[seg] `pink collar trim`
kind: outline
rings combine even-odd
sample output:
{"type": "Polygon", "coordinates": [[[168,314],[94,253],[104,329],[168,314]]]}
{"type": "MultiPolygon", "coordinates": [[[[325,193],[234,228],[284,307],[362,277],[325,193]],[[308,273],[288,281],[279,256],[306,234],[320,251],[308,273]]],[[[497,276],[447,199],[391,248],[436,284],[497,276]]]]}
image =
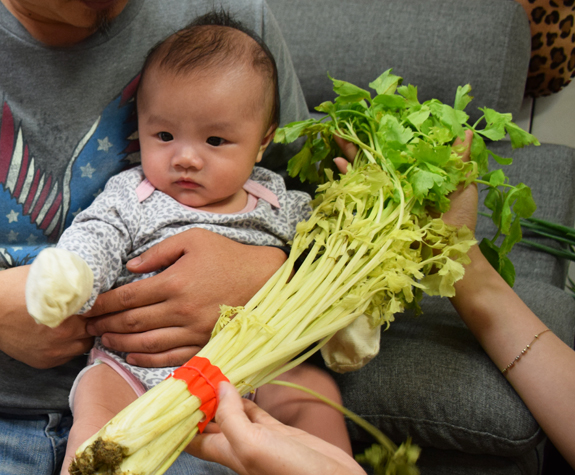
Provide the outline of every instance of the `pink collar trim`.
{"type": "Polygon", "coordinates": [[[271,205],[276,208],[281,208],[279,201],[275,193],[270,190],[264,186],[250,179],[249,178],[245,184],[244,183],[243,189],[250,194],[269,203],[271,205]]]}
{"type": "Polygon", "coordinates": [[[155,187],[151,184],[147,178],[144,178],[144,179],[138,186],[135,191],[137,196],[140,203],[144,201],[146,199],[155,191],[155,187]]]}
{"type": "MultiPolygon", "coordinates": [[[[278,198],[273,192],[262,185],[250,179],[244,184],[243,189],[248,193],[248,202],[245,209],[238,213],[244,213],[253,210],[257,204],[257,200],[255,201],[249,199],[252,196],[256,198],[262,199],[274,207],[280,209],[280,204],[278,198]]],[[[136,194],[140,203],[142,202],[150,196],[155,190],[155,188],[146,177],[138,186],[136,189],[136,194]]],[[[187,208],[194,209],[190,207],[186,206],[187,208]]]]}

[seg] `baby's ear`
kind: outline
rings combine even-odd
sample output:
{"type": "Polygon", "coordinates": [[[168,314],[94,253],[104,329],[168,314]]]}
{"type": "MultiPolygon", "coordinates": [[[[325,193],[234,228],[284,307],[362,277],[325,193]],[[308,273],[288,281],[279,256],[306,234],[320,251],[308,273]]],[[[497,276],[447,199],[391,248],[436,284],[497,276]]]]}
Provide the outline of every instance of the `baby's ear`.
{"type": "Polygon", "coordinates": [[[262,139],[261,143],[256,160],[256,163],[259,163],[262,159],[264,153],[267,148],[272,141],[274,137],[277,127],[276,125],[272,125],[267,131],[265,135],[262,139]]]}

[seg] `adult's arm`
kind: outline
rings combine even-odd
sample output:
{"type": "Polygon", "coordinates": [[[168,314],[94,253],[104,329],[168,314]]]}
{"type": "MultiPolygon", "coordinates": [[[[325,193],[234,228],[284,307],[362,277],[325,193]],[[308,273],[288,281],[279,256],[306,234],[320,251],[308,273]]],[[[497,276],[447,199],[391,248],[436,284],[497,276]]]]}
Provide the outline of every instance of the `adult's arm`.
{"type": "MultiPolygon", "coordinates": [[[[546,326],[526,305],[490,265],[476,245],[469,252],[472,262],[466,266],[465,277],[455,284],[456,294],[451,300],[458,313],[498,368],[502,370],[518,356],[546,326]]],[[[575,468],[575,405],[572,398],[575,393],[575,352],[560,339],[551,332],[546,332],[539,337],[515,365],[506,372],[506,376],[546,434],[571,465],[575,468]]]]}
{"type": "Polygon", "coordinates": [[[233,386],[228,383],[221,383],[219,387],[220,401],[216,416],[218,427],[215,432],[209,433],[208,429],[204,434],[196,436],[186,450],[198,457],[225,465],[241,475],[290,475],[296,473],[304,475],[365,475],[363,469],[344,451],[318,438],[298,429],[284,425],[273,418],[251,401],[242,400],[233,386]]]}
{"type": "Polygon", "coordinates": [[[92,347],[93,339],[86,331],[86,323],[83,317],[73,316],[68,319],[58,328],[52,329],[46,326],[37,324],[27,312],[24,295],[29,266],[23,266],[0,271],[0,337],[0,350],[15,359],[36,368],[43,369],[58,366],[87,351],[92,347]]]}
{"type": "MultiPolygon", "coordinates": [[[[469,251],[471,262],[467,265],[463,279],[455,284],[456,294],[451,301],[458,313],[498,368],[502,370],[515,359],[538,334],[545,330],[546,326],[527,306],[494,269],[475,244],[469,251]]],[[[544,431],[569,463],[575,467],[575,427],[572,422],[575,418],[575,405],[572,401],[575,393],[575,352],[552,332],[545,332],[505,375],[531,412],[544,431]]],[[[451,210],[442,216],[445,222],[457,226],[466,225],[474,231],[477,212],[477,190],[475,186],[470,186],[464,190],[460,189],[451,196],[451,210]]]]}

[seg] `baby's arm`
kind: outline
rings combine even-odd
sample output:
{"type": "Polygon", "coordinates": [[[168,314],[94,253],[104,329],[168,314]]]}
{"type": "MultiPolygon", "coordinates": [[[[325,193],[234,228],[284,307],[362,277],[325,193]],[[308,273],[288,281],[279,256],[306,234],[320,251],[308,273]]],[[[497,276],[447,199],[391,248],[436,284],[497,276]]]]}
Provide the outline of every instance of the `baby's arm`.
{"type": "Polygon", "coordinates": [[[122,216],[131,216],[138,211],[121,176],[111,179],[104,191],[91,206],[78,215],[72,224],[61,237],[56,248],[45,249],[40,253],[31,266],[26,285],[26,305],[31,316],[39,323],[55,327],[72,314],[88,312],[99,293],[110,289],[114,285],[131,248],[131,231],[128,221],[137,222],[138,220],[125,220],[122,216]]]}

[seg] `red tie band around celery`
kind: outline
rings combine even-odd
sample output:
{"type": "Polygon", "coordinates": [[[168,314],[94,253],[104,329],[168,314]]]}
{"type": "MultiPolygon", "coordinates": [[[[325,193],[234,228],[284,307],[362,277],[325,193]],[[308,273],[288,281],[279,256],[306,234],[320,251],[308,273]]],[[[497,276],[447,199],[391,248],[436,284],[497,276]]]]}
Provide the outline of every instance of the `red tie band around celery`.
{"type": "Polygon", "coordinates": [[[201,402],[200,410],[204,413],[205,417],[198,425],[199,432],[202,433],[209,422],[214,418],[218,405],[218,394],[217,389],[220,382],[224,381],[229,382],[228,378],[224,375],[218,367],[214,365],[206,358],[195,356],[185,364],[173,372],[172,377],[182,380],[187,383],[188,389],[191,394],[199,398],[201,402]]]}

